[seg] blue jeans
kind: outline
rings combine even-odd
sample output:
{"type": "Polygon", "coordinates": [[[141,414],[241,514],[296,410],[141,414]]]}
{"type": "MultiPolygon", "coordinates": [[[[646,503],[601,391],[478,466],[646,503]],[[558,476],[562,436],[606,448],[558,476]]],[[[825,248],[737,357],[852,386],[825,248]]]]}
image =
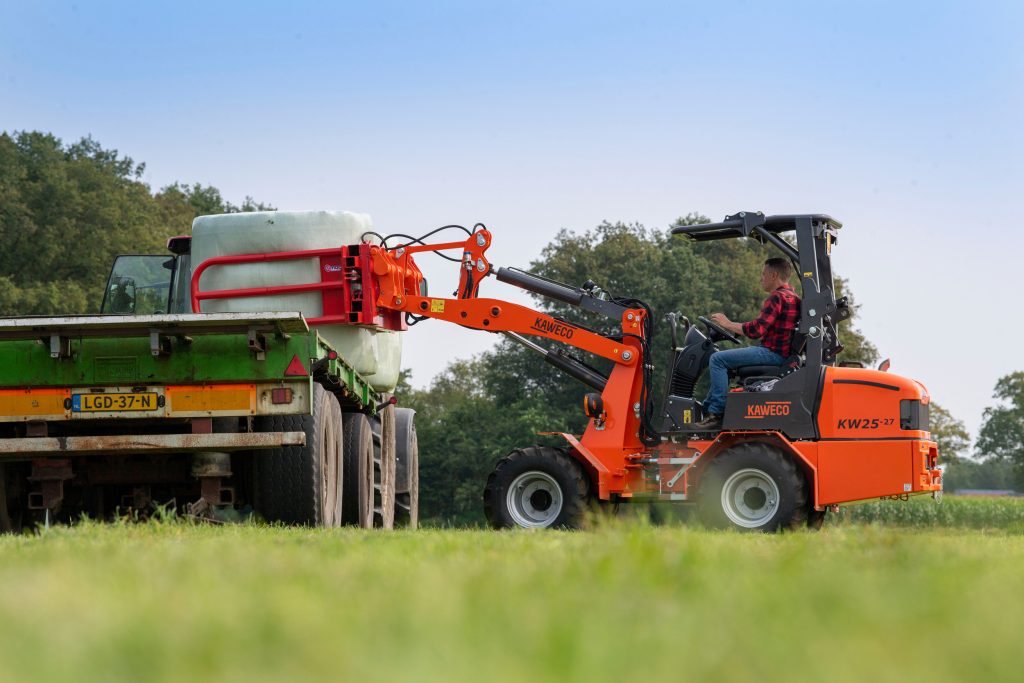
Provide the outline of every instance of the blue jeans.
{"type": "Polygon", "coordinates": [[[728,388],[728,370],[743,366],[754,365],[781,365],[786,361],[783,357],[772,351],[760,346],[730,349],[714,353],[710,358],[709,367],[711,386],[703,404],[704,414],[723,415],[725,408],[725,401],[728,388]]]}

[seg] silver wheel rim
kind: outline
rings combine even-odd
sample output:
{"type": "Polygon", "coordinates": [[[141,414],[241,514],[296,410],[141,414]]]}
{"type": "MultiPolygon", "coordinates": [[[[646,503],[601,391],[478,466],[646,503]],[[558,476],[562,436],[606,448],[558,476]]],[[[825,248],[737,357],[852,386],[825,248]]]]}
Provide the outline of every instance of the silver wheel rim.
{"type": "Polygon", "coordinates": [[[518,475],[507,490],[507,507],[514,522],[519,526],[525,528],[541,528],[551,526],[559,516],[563,507],[563,497],[561,489],[555,479],[546,473],[538,471],[531,471],[518,475]]]}
{"type": "Polygon", "coordinates": [[[733,524],[743,528],[755,528],[765,525],[777,512],[780,498],[778,486],[769,475],[758,469],[748,468],[737,471],[726,480],[722,488],[721,501],[724,513],[733,524]]]}

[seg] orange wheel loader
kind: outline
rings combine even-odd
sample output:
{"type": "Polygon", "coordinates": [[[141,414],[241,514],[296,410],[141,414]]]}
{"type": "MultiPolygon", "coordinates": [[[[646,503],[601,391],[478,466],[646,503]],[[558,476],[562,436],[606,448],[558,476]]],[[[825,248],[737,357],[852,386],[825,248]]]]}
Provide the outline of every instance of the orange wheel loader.
{"type": "MultiPolygon", "coordinates": [[[[698,317],[699,327],[676,315],[667,316],[673,339],[664,394],[659,404],[653,394],[652,310],[641,300],[611,298],[590,282],[579,288],[511,268],[494,269],[485,256],[492,234],[478,223],[463,242],[431,243],[407,235],[375,236],[378,242],[342,247],[342,259],[358,273],[360,318],[403,327],[429,317],[510,337],[589,388],[581,401],[589,421],[584,435],[564,434],[565,447],[529,446],[517,449],[500,459],[484,487],[485,514],[494,528],[579,527],[590,504],[666,501],[695,505],[701,519],[710,526],[765,531],[820,526],[829,507],[856,501],[942,493],[942,477],[929,427],[929,394],[920,381],[836,360],[841,349],[836,325],[851,315],[845,299],[836,300],[830,258],[841,223],[824,214],[765,216],[760,212],[740,212],[715,223],[674,228],[672,233],[694,241],[747,238],[772,246],[792,262],[799,277],[802,299],[801,314],[793,345],[800,351],[783,366],[741,366],[735,372],[720,431],[700,432],[696,424],[705,417],[693,389],[719,345],[740,340],[705,317],[698,317]],[[519,304],[478,296],[481,282],[492,274],[498,280],[614,320],[617,332],[605,335],[519,304]],[[454,298],[431,297],[413,255],[457,249],[461,281],[454,298]],[[612,361],[608,375],[561,352],[566,345],[612,361]],[[544,349],[528,337],[538,337],[560,343],[556,349],[544,349]]],[[[273,258],[300,258],[320,252],[294,252],[273,258]]]]}

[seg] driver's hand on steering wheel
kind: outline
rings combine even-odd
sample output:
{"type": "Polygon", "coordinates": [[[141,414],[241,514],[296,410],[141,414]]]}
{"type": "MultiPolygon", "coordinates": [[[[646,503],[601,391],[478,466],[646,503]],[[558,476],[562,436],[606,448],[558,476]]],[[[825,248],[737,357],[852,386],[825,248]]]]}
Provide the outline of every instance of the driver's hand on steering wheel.
{"type": "Polygon", "coordinates": [[[734,334],[741,335],[742,333],[742,325],[732,322],[723,312],[717,312],[710,315],[710,319],[721,327],[734,334]]]}

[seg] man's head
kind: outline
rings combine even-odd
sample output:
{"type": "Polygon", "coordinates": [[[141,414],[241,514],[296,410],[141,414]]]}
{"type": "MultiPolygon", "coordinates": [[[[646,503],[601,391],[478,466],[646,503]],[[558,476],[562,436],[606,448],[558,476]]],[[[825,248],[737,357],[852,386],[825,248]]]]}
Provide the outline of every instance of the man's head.
{"type": "Polygon", "coordinates": [[[792,265],[787,259],[779,257],[774,257],[766,260],[763,269],[760,283],[762,288],[767,292],[771,292],[783,284],[787,283],[793,272],[792,265]]]}

